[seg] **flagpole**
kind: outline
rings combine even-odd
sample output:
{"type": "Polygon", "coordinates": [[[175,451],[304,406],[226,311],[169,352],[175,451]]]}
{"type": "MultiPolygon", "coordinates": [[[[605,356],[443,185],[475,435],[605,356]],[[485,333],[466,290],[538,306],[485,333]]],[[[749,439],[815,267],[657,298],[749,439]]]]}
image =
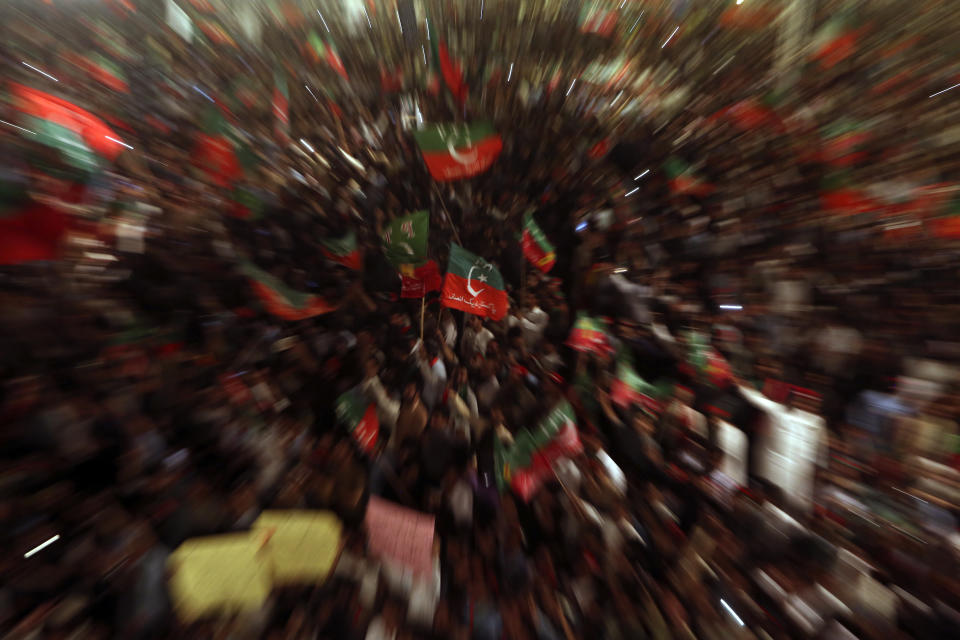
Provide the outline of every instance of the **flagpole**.
{"type": "Polygon", "coordinates": [[[424,335],[424,325],[425,309],[425,305],[426,291],[424,291],[424,295],[421,299],[420,327],[420,338],[422,342],[424,335]]]}
{"type": "Polygon", "coordinates": [[[452,229],[457,240],[457,243],[462,246],[462,241],[461,241],[457,230],[447,209],[444,204],[442,196],[435,182],[434,181],[433,186],[436,192],[438,199],[452,229]]]}

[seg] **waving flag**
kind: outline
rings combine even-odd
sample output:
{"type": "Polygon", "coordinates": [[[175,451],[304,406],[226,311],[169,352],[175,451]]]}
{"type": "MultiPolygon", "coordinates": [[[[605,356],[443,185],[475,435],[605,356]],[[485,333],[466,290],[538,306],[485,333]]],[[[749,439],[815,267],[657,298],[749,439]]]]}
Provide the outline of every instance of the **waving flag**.
{"type": "Polygon", "coordinates": [[[415,267],[422,265],[427,257],[427,243],[429,231],[429,211],[421,210],[406,216],[394,219],[387,227],[383,234],[384,251],[388,260],[398,271],[408,276],[413,276],[415,267]]]}
{"type": "Polygon", "coordinates": [[[272,107],[275,118],[275,131],[278,139],[286,143],[290,142],[289,93],[286,76],[282,71],[275,74],[275,82],[272,103],[272,107]]]}
{"type": "Polygon", "coordinates": [[[401,274],[401,298],[423,298],[428,292],[441,290],[442,280],[437,263],[433,260],[429,260],[423,265],[414,269],[412,276],[401,274]]]}
{"type": "Polygon", "coordinates": [[[714,191],[714,186],[697,176],[689,165],[683,161],[677,158],[671,158],[665,163],[664,168],[668,176],[671,191],[676,194],[689,194],[701,196],[706,196],[714,191]]]}
{"type": "Polygon", "coordinates": [[[577,319],[566,344],[574,350],[602,354],[612,353],[613,349],[608,337],[600,321],[588,315],[581,313],[577,319]]]}
{"type": "Polygon", "coordinates": [[[495,449],[495,470],[498,486],[502,490],[509,486],[524,500],[528,501],[552,474],[552,463],[559,458],[579,454],[582,450],[582,446],[575,423],[573,410],[569,402],[563,400],[532,430],[525,429],[518,433],[513,444],[508,448],[498,442],[495,449]]]}
{"type": "Polygon", "coordinates": [[[322,240],[324,255],[330,260],[353,270],[360,270],[362,265],[362,258],[357,244],[355,232],[349,231],[343,238],[329,238],[322,240]]]}
{"type": "Polygon", "coordinates": [[[240,267],[241,271],[247,276],[254,291],[260,300],[265,310],[274,315],[285,320],[296,321],[327,313],[336,309],[336,305],[331,304],[318,296],[294,290],[289,287],[278,278],[258,268],[251,263],[243,263],[240,267]]]}
{"type": "Polygon", "coordinates": [[[556,260],[554,248],[534,219],[532,212],[527,212],[524,217],[524,226],[521,237],[521,244],[524,255],[530,262],[544,273],[549,272],[554,265],[556,260]]]}
{"type": "Polygon", "coordinates": [[[669,396],[670,388],[668,384],[652,385],[639,376],[631,366],[624,362],[620,362],[617,368],[616,377],[611,386],[610,396],[614,403],[626,408],[632,404],[638,404],[645,410],[651,413],[657,414],[661,412],[664,400],[669,396]]]}
{"type": "Polygon", "coordinates": [[[349,80],[349,77],[343,63],[333,43],[319,36],[316,31],[311,31],[308,37],[308,45],[315,61],[325,60],[333,70],[345,80],[349,80]]]}
{"type": "Polygon", "coordinates": [[[372,453],[376,447],[379,434],[379,424],[376,409],[376,404],[369,401],[357,386],[342,394],[336,401],[335,409],[338,421],[348,430],[356,441],[365,452],[372,453]]]}
{"type": "Polygon", "coordinates": [[[445,38],[435,29],[433,24],[428,17],[427,28],[431,36],[432,65],[431,74],[435,74],[439,71],[451,93],[459,105],[463,105],[466,100],[468,89],[461,66],[458,62],[451,57],[445,38]]]}
{"type": "Polygon", "coordinates": [[[451,125],[431,125],[414,134],[421,149],[425,163],[434,179],[440,181],[451,181],[474,176],[487,171],[502,151],[502,139],[486,121],[463,126],[451,125]]]}
{"type": "Polygon", "coordinates": [[[505,316],[508,308],[508,300],[501,274],[493,265],[453,243],[450,248],[450,260],[440,302],[445,306],[461,310],[472,314],[499,320],[505,316]]]}

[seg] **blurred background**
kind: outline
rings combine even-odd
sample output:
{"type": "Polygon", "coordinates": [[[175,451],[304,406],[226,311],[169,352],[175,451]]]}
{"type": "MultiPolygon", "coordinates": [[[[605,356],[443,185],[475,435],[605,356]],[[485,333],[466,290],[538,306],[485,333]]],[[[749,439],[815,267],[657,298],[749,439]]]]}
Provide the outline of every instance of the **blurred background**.
{"type": "Polygon", "coordinates": [[[9,638],[442,638],[575,639],[960,637],[960,488],[958,270],[960,266],[960,74],[957,5],[945,0],[6,0],[0,16],[0,633],[9,638]]]}

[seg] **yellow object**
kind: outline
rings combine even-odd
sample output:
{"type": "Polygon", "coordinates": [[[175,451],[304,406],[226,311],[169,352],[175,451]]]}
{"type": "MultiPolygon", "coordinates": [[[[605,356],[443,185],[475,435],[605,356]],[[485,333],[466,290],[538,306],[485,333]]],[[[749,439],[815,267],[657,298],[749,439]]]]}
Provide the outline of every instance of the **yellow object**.
{"type": "Polygon", "coordinates": [[[260,541],[263,555],[271,567],[273,583],[282,585],[309,582],[322,582],[334,567],[341,549],[341,522],[333,513],[323,511],[287,510],[264,511],[253,525],[251,534],[260,541]]]}
{"type": "Polygon", "coordinates": [[[168,568],[171,574],[169,583],[171,599],[179,617],[186,621],[192,621],[209,614],[228,613],[255,610],[264,604],[271,590],[270,571],[263,558],[258,555],[258,537],[247,533],[204,537],[187,540],[173,552],[168,561],[168,568]]]}

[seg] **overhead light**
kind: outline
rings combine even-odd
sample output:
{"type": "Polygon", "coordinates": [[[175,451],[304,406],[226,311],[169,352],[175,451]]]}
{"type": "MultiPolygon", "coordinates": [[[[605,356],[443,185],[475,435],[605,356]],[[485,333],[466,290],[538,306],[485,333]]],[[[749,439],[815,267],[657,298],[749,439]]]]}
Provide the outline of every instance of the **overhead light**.
{"type": "Polygon", "coordinates": [[[736,5],[742,5],[743,1],[744,0],[736,0],[736,5]]]}
{"type": "Polygon", "coordinates": [[[927,98],[931,98],[951,90],[957,87],[960,87],[960,84],[957,84],[929,96],[927,98]]]}
{"type": "Polygon", "coordinates": [[[743,309],[743,305],[727,304],[722,304],[724,305],[719,305],[719,309],[726,310],[739,311],[743,309]]]}
{"type": "Polygon", "coordinates": [[[10,123],[6,121],[0,120],[0,123],[23,131],[28,133],[32,135],[36,135],[36,133],[32,131],[14,124],[10,123]]]}
{"type": "Polygon", "coordinates": [[[130,145],[112,137],[107,135],[103,136],[109,140],[125,147],[132,150],[134,149],[134,147],[130,145]]]}
{"type": "Polygon", "coordinates": [[[363,10],[368,23],[368,28],[372,29],[372,24],[369,16],[367,12],[366,8],[362,3],[361,6],[363,10]]]}
{"type": "Polygon", "coordinates": [[[322,14],[318,8],[317,12],[320,17],[323,24],[325,28],[329,34],[330,30],[322,14]]]}
{"type": "Polygon", "coordinates": [[[22,64],[35,71],[59,83],[59,80],[53,76],[30,64],[22,60],[22,64]]]}
{"type": "Polygon", "coordinates": [[[651,170],[647,169],[633,179],[636,180],[637,180],[645,176],[651,170]]]}
{"type": "Polygon", "coordinates": [[[637,187],[626,193],[624,197],[628,197],[639,190],[639,187],[637,187]]]}
{"type": "Polygon", "coordinates": [[[319,101],[313,92],[308,85],[304,84],[304,86],[316,102],[319,104],[319,101]]]}
{"type": "Polygon", "coordinates": [[[29,558],[52,544],[60,539],[60,535],[58,534],[34,548],[24,554],[24,558],[29,558]]]}
{"type": "Polygon", "coordinates": [[[628,269],[624,267],[618,267],[613,270],[614,275],[615,274],[619,274],[627,272],[628,269]]]}
{"type": "Polygon", "coordinates": [[[721,603],[723,606],[734,619],[740,627],[745,626],[743,621],[735,612],[725,601],[726,600],[721,599],[721,603]]]}
{"type": "Polygon", "coordinates": [[[423,54],[424,64],[427,65],[427,58],[424,45],[421,45],[422,52],[423,54]]]}
{"type": "Polygon", "coordinates": [[[570,96],[569,95],[573,88],[575,84],[576,80],[576,78],[574,78],[571,83],[570,87],[569,87],[567,93],[566,91],[566,96],[570,96]]]}
{"type": "Polygon", "coordinates": [[[679,28],[679,24],[667,39],[661,46],[661,48],[664,48],[674,36],[677,32],[679,28]]]}
{"type": "Polygon", "coordinates": [[[315,153],[315,149],[303,138],[298,139],[302,145],[312,153],[315,153]]]}
{"type": "Polygon", "coordinates": [[[578,223],[575,229],[577,232],[581,232],[586,229],[588,225],[587,221],[583,221],[579,223],[578,223]]]}
{"type": "Polygon", "coordinates": [[[636,27],[644,12],[644,10],[643,9],[635,22],[632,26],[629,31],[629,33],[632,33],[635,27],[636,27]]]}
{"type": "Polygon", "coordinates": [[[395,8],[395,11],[399,26],[401,34],[403,34],[402,22],[401,21],[398,8],[395,8]]]}
{"type": "Polygon", "coordinates": [[[507,80],[507,83],[509,83],[511,79],[514,66],[514,63],[511,62],[509,69],[507,80]]]}
{"type": "Polygon", "coordinates": [[[209,101],[211,102],[215,102],[215,100],[209,95],[201,89],[196,85],[193,85],[193,89],[199,93],[203,96],[209,101]]]}

